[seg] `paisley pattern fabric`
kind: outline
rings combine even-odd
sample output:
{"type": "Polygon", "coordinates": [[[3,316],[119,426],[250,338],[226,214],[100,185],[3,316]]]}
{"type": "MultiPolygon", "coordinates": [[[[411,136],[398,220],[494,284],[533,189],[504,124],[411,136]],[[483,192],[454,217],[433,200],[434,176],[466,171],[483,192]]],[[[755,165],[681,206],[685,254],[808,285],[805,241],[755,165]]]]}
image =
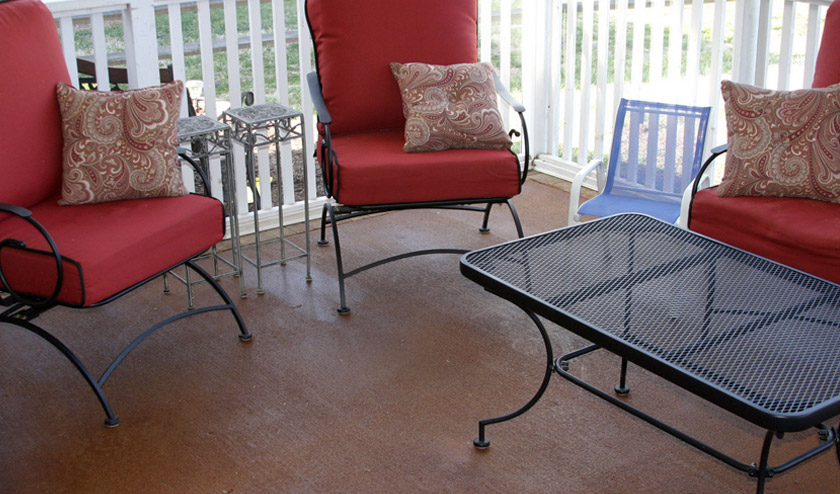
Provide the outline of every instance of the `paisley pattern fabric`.
{"type": "Polygon", "coordinates": [[[773,91],[723,80],[722,87],[727,124],[728,144],[724,175],[718,190],[718,196],[765,196],[800,197],[840,203],[840,84],[823,89],[806,89],[791,91],[773,91]]]}
{"type": "Polygon", "coordinates": [[[61,112],[64,142],[62,195],[59,204],[66,205],[154,197],[182,196],[186,194],[177,157],[177,127],[183,83],[177,81],[162,86],[116,92],[81,91],[61,82],[57,86],[56,91],[61,112]]]}
{"type": "Polygon", "coordinates": [[[458,64],[445,66],[420,63],[390,63],[391,71],[398,82],[403,104],[403,111],[406,121],[404,150],[408,152],[435,151],[470,148],[491,149],[509,149],[512,141],[504,130],[501,115],[497,107],[493,73],[492,67],[488,63],[458,64]]]}

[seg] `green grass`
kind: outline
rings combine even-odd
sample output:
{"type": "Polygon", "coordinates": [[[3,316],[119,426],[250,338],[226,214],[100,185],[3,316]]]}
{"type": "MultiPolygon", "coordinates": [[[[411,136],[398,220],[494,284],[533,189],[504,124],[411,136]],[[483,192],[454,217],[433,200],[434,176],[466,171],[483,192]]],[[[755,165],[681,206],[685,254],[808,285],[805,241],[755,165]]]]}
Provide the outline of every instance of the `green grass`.
{"type": "MultiPolygon", "coordinates": [[[[299,108],[301,101],[299,82],[299,60],[297,43],[287,43],[286,61],[289,77],[286,83],[289,90],[289,101],[291,106],[299,108]]],[[[275,47],[271,44],[263,45],[263,59],[266,88],[266,101],[273,102],[277,100],[277,87],[275,57],[275,47]]],[[[242,97],[229,94],[227,56],[225,51],[214,53],[214,72],[217,98],[223,100],[242,97]]],[[[184,44],[197,43],[199,35],[197,11],[182,9],[182,29],[184,44]]],[[[240,74],[240,83],[243,92],[253,90],[251,51],[248,47],[239,50],[240,74]]],[[[225,38],[224,13],[223,8],[212,8],[210,12],[211,22],[211,35],[214,40],[225,38]]],[[[248,6],[240,3],[236,8],[237,32],[240,37],[250,36],[248,6]]],[[[201,59],[199,55],[185,56],[186,79],[202,79],[201,59]]],[[[170,44],[169,24],[168,17],[165,13],[157,16],[157,27],[158,45],[163,46],[170,44]]],[[[297,26],[296,5],[295,0],[286,0],[283,4],[286,26],[286,30],[295,30],[297,26]]],[[[260,3],[261,30],[263,34],[272,33],[272,3],[260,3]]],[[[165,64],[170,62],[162,60],[165,64]]]]}
{"type": "MultiPolygon", "coordinates": [[[[287,54],[286,61],[289,75],[287,83],[289,90],[289,101],[291,106],[299,107],[301,100],[300,87],[298,43],[286,43],[287,54]]],[[[214,77],[217,99],[230,100],[228,77],[227,56],[223,50],[213,53],[214,77]]],[[[263,46],[263,61],[265,69],[266,97],[267,101],[272,102],[277,100],[277,87],[274,45],[269,43],[263,46]]],[[[118,15],[106,19],[105,32],[108,53],[119,53],[125,50],[122,21],[118,15]]],[[[198,16],[196,8],[182,8],[181,17],[181,25],[184,44],[199,43],[198,16]]],[[[78,56],[90,56],[93,52],[93,45],[91,27],[89,23],[80,22],[75,25],[74,34],[78,56]]],[[[240,83],[243,92],[253,90],[253,80],[250,48],[243,48],[239,50],[240,72],[240,83]]],[[[169,16],[166,10],[157,10],[156,27],[158,46],[170,46],[169,16]]],[[[210,8],[211,26],[211,37],[215,40],[225,39],[224,11],[219,4],[217,8],[210,8]]],[[[243,3],[236,6],[237,33],[241,38],[250,36],[248,6],[243,3]]],[[[202,79],[201,57],[197,54],[185,56],[186,79],[202,79]]],[[[284,0],[283,5],[287,30],[297,30],[296,4],[295,0],[284,0]]],[[[261,28],[263,34],[272,32],[272,3],[261,3],[261,28]]],[[[160,66],[165,67],[171,63],[171,59],[161,57],[160,66]]],[[[110,64],[114,66],[125,66],[125,62],[110,64]]],[[[278,0],[274,4],[282,3],[278,0]]]]}

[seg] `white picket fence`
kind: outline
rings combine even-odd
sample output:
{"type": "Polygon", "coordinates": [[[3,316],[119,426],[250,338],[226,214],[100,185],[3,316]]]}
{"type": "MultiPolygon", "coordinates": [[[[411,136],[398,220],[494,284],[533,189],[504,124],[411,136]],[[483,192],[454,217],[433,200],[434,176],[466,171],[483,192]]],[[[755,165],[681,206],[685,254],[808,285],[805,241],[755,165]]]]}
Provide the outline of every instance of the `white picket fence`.
{"type": "MultiPolygon", "coordinates": [[[[580,0],[479,0],[480,59],[492,62],[503,80],[528,108],[526,115],[536,169],[569,179],[591,158],[602,156],[609,147],[615,110],[621,97],[720,107],[719,82],[725,78],[777,89],[810,87],[825,11],[831,0],[580,0]]],[[[314,126],[313,108],[307,91],[299,83],[312,68],[311,43],[303,14],[304,0],[123,0],[44,0],[55,15],[71,76],[76,77],[76,56],[88,57],[96,62],[98,87],[108,87],[107,64],[127,66],[131,88],[158,84],[158,68],[172,65],[176,79],[196,78],[202,81],[205,113],[216,117],[226,106],[239,107],[243,91],[253,91],[256,103],[274,101],[298,107],[314,126]],[[296,50],[298,65],[291,70],[287,61],[290,50],[296,50]],[[198,58],[201,73],[187,67],[198,58]]],[[[283,181],[285,205],[263,201],[262,209],[283,208],[290,222],[302,219],[302,205],[293,198],[291,178],[283,181]]],[[[239,212],[248,211],[243,154],[234,146],[239,212]]],[[[711,122],[710,145],[725,139],[723,118],[717,110],[711,122]]],[[[291,177],[291,147],[284,145],[281,155],[282,177],[291,177]]],[[[316,176],[309,142],[304,156],[310,177],[316,176]]],[[[219,166],[211,168],[215,194],[221,194],[219,166]]],[[[261,197],[270,197],[270,181],[261,181],[261,197]]],[[[259,159],[260,167],[268,166],[265,151],[259,159]]],[[[325,198],[319,197],[312,202],[315,211],[325,198]]],[[[315,184],[311,179],[309,195],[315,198],[315,184]]],[[[269,176],[268,169],[260,168],[259,176],[269,176]]],[[[516,123],[510,112],[504,118],[516,123]]]]}

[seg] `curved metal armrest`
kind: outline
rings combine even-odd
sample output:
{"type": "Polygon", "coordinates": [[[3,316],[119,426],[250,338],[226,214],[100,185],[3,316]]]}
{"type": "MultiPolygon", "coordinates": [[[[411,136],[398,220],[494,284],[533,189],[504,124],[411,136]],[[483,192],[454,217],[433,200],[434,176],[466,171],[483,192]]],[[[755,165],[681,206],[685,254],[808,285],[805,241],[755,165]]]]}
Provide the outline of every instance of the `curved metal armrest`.
{"type": "Polygon", "coordinates": [[[568,213],[568,225],[570,226],[579,223],[579,216],[577,212],[580,206],[580,194],[583,182],[590,173],[599,167],[603,167],[604,163],[602,159],[596,159],[589,162],[587,166],[576,173],[570,189],[570,197],[568,213]]]}
{"type": "Polygon", "coordinates": [[[28,209],[18,206],[4,203],[0,203],[0,212],[6,212],[25,219],[27,218],[31,218],[32,214],[28,209]]]}
{"type": "Polygon", "coordinates": [[[525,107],[520,103],[516,100],[513,97],[509,92],[506,86],[504,85],[496,72],[494,70],[494,80],[495,88],[500,97],[512,107],[516,111],[519,113],[523,113],[525,111],[525,107]]]}
{"type": "Polygon", "coordinates": [[[317,144],[325,149],[325,154],[329,163],[320,162],[322,174],[324,178],[324,186],[328,196],[332,196],[332,191],[334,184],[333,168],[332,164],[334,159],[333,152],[331,148],[331,142],[330,125],[332,120],[323,97],[321,85],[316,72],[309,72],[306,77],[309,90],[312,101],[317,113],[318,120],[324,127],[324,142],[317,144]]]}
{"type": "Polygon", "coordinates": [[[711,153],[708,159],[703,164],[699,170],[691,186],[691,199],[693,199],[699,189],[700,184],[703,182],[705,173],[708,168],[717,157],[723,154],[727,151],[728,145],[724,144],[715,147],[711,149],[711,153]]]}
{"type": "Polygon", "coordinates": [[[182,159],[191,165],[194,170],[198,173],[201,179],[204,186],[204,195],[210,197],[211,193],[210,182],[208,177],[202,167],[191,158],[188,155],[186,149],[182,147],[178,147],[177,150],[180,157],[182,159]]]}
{"type": "Polygon", "coordinates": [[[326,106],[321,90],[321,86],[316,72],[309,72],[306,77],[310,94],[320,122],[326,125],[331,123],[331,116],[326,106]]]}
{"type": "MultiPolygon", "coordinates": [[[[33,226],[42,235],[49,245],[52,253],[56,261],[56,285],[51,295],[46,298],[29,298],[22,295],[13,288],[5,276],[2,269],[2,263],[0,263],[0,283],[4,285],[4,290],[11,294],[12,298],[18,302],[31,307],[44,307],[52,305],[57,298],[63,285],[63,267],[62,258],[54,241],[44,227],[36,220],[32,217],[32,213],[28,209],[18,206],[5,203],[0,203],[0,212],[15,215],[25,220],[33,226]]],[[[19,249],[25,249],[26,245],[24,241],[17,240],[17,239],[8,238],[0,241],[0,252],[4,248],[9,247],[19,249]]]]}
{"type": "Polygon", "coordinates": [[[711,186],[712,178],[705,175],[707,170],[716,158],[727,151],[727,144],[722,144],[711,149],[709,158],[703,163],[694,179],[689,185],[684,192],[681,204],[681,213],[677,223],[679,227],[690,229],[691,211],[695,195],[702,188],[707,188],[711,186]],[[701,187],[702,183],[707,183],[707,187],[701,187]]]}
{"type": "Polygon", "coordinates": [[[524,145],[525,162],[520,179],[520,184],[524,183],[527,177],[528,170],[530,163],[530,145],[526,122],[524,117],[525,107],[514,98],[502,82],[495,70],[493,72],[495,88],[499,96],[519,114],[522,129],[521,134],[514,130],[509,131],[511,135],[516,135],[521,137],[521,141],[524,145]]]}

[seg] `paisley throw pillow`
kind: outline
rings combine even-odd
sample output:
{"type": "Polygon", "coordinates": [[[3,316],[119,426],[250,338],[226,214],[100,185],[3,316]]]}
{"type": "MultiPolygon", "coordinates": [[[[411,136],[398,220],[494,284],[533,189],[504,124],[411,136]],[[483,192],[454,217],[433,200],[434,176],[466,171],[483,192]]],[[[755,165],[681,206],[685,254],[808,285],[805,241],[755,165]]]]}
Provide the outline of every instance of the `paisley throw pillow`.
{"type": "Polygon", "coordinates": [[[420,63],[390,63],[391,70],[399,85],[406,121],[404,150],[408,152],[435,151],[470,148],[491,149],[509,149],[512,143],[503,126],[502,118],[497,106],[493,70],[488,63],[458,64],[445,66],[420,63]]]}
{"type": "Polygon", "coordinates": [[[64,205],[94,203],[127,199],[187,195],[177,157],[177,127],[183,83],[178,81],[161,86],[133,90],[108,92],[82,91],[63,83],[58,83],[56,91],[61,113],[64,142],[62,195],[59,204],[64,205]]]}
{"type": "Polygon", "coordinates": [[[799,197],[840,203],[840,84],[821,89],[806,89],[790,91],[774,91],[723,80],[722,88],[727,124],[728,145],[724,175],[718,190],[718,196],[768,196],[799,197]]]}

